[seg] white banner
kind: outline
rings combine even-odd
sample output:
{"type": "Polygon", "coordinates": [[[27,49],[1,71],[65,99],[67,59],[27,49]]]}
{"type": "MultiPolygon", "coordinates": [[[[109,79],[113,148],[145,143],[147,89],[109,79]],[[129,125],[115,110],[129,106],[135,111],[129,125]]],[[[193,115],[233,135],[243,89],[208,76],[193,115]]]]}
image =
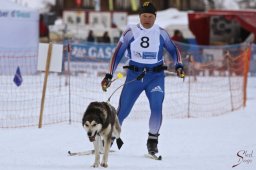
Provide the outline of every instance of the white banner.
{"type": "Polygon", "coordinates": [[[1,74],[14,74],[17,68],[20,68],[20,72],[23,74],[27,73],[31,74],[36,71],[36,65],[38,48],[39,36],[39,15],[37,12],[24,7],[22,7],[10,1],[6,0],[0,0],[0,70],[1,74]]]}
{"type": "Polygon", "coordinates": [[[35,11],[28,9],[24,7],[21,7],[16,4],[9,1],[0,0],[0,24],[1,22],[0,31],[0,50],[3,50],[8,49],[8,51],[11,49],[15,49],[19,48],[23,49],[26,48],[26,49],[39,46],[38,45],[39,39],[39,24],[38,20],[39,18],[39,14],[35,11]]]}

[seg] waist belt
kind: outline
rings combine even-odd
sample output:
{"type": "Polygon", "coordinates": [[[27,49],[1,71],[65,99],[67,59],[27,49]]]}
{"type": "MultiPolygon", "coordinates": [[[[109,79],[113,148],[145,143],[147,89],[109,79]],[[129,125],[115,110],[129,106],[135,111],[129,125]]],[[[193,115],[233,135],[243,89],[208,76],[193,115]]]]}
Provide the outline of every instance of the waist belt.
{"type": "Polygon", "coordinates": [[[146,67],[139,67],[132,65],[128,65],[130,66],[123,66],[124,69],[128,69],[136,72],[140,72],[144,71],[149,72],[160,72],[164,70],[167,70],[167,66],[161,65],[154,67],[150,68],[146,67]]]}

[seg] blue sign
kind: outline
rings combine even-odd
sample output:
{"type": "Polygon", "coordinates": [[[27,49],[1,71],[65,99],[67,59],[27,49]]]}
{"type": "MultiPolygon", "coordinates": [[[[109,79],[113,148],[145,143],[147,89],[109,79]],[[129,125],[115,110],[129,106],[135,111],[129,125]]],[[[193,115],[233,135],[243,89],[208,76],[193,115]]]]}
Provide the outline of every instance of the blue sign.
{"type": "Polygon", "coordinates": [[[251,51],[252,49],[251,54],[250,67],[250,71],[253,76],[256,76],[256,44],[252,44],[252,48],[251,51]]]}
{"type": "Polygon", "coordinates": [[[90,43],[86,43],[84,44],[72,44],[71,49],[72,47],[71,57],[71,61],[109,61],[114,51],[115,47],[115,45],[113,44],[106,44],[90,43]]]}

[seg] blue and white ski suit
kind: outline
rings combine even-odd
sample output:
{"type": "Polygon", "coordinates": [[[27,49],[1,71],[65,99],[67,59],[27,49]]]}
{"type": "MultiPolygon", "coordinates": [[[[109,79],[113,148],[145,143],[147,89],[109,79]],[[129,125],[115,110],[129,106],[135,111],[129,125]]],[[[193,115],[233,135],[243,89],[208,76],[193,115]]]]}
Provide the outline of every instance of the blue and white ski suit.
{"type": "MultiPolygon", "coordinates": [[[[126,82],[128,82],[135,79],[141,74],[143,69],[148,68],[149,70],[157,66],[163,65],[163,53],[164,47],[172,57],[175,64],[182,64],[180,53],[172,41],[168,33],[157,25],[153,25],[150,29],[146,29],[140,24],[128,26],[127,30],[123,33],[117,45],[113,55],[111,59],[110,64],[109,72],[112,76],[117,67],[126,50],[129,58],[129,65],[137,67],[140,71],[136,71],[128,69],[127,74],[126,82]]],[[[162,106],[164,98],[165,91],[164,84],[164,74],[163,70],[159,72],[148,71],[142,80],[126,84],[124,86],[120,97],[118,111],[118,117],[121,125],[126,117],[128,116],[135,102],[141,93],[142,93],[144,90],[149,101],[151,113],[149,123],[149,133],[154,134],[158,134],[161,126],[162,120],[162,106]]]]}

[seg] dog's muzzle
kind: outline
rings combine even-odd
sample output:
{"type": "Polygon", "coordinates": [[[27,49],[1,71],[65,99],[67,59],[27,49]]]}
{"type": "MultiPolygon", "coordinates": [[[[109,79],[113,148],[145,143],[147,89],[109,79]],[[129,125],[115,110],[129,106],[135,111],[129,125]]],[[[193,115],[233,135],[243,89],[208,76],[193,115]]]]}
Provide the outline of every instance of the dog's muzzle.
{"type": "Polygon", "coordinates": [[[95,140],[95,138],[97,134],[97,132],[95,132],[95,133],[92,137],[90,132],[89,134],[88,132],[88,137],[90,141],[90,142],[94,142],[95,140]]]}

